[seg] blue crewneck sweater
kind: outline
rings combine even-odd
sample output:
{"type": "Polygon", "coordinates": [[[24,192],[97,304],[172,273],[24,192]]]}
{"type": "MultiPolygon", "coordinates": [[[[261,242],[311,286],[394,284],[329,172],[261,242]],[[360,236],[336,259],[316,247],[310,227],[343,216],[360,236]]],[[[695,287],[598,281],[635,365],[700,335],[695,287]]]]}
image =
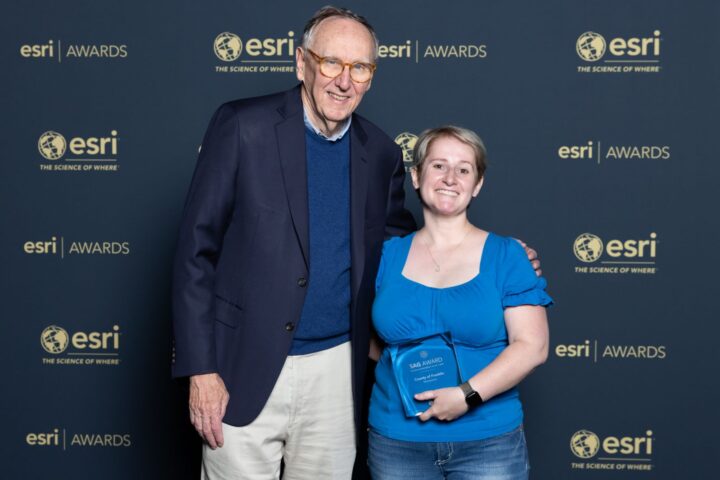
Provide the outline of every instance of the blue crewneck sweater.
{"type": "Polygon", "coordinates": [[[350,136],[348,132],[336,141],[330,141],[320,136],[306,127],[306,151],[309,219],[309,252],[310,264],[307,292],[301,316],[290,352],[291,355],[301,355],[331,348],[349,340],[350,333],[350,269],[351,265],[350,246],[350,136]]]}

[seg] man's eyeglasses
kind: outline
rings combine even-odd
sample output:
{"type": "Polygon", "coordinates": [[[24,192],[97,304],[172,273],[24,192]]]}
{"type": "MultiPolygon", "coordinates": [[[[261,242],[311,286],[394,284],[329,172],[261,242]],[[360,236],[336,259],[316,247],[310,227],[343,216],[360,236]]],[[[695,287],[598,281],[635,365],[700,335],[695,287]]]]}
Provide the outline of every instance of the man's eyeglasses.
{"type": "Polygon", "coordinates": [[[343,73],[345,66],[348,66],[351,79],[355,82],[360,83],[368,83],[372,78],[377,66],[376,64],[360,62],[352,62],[354,63],[343,62],[339,59],[332,57],[321,57],[308,48],[303,49],[312,55],[312,56],[319,65],[321,74],[329,78],[335,78],[343,73]]]}

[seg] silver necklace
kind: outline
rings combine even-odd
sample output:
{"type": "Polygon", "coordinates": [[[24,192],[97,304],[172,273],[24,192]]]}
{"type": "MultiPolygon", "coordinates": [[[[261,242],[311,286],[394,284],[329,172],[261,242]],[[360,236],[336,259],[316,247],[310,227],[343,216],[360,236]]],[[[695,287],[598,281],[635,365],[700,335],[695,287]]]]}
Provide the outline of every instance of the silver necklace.
{"type": "MultiPolygon", "coordinates": [[[[429,246],[426,242],[422,241],[421,242],[425,247],[434,265],[434,272],[441,272],[441,267],[435,258],[429,246]]],[[[452,253],[461,245],[462,245],[466,238],[469,234],[472,229],[468,228],[461,241],[456,245],[449,250],[448,254],[452,253]]]]}

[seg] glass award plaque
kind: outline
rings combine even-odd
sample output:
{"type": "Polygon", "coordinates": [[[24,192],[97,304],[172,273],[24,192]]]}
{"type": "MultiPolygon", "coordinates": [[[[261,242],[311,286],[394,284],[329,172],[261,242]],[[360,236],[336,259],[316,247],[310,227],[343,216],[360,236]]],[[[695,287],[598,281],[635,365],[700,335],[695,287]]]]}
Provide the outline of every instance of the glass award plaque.
{"type": "Polygon", "coordinates": [[[390,353],[393,369],[405,411],[407,417],[417,416],[429,408],[429,402],[416,400],[413,395],[425,391],[448,387],[458,386],[461,381],[456,353],[449,334],[440,334],[410,342],[388,346],[390,353]]]}

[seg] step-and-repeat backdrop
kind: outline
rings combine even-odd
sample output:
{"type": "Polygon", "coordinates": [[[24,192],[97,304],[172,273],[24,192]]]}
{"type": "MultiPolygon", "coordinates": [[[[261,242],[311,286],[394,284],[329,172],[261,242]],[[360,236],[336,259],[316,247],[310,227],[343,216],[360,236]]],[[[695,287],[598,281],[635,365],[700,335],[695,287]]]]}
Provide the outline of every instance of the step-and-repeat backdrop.
{"type": "MultiPolygon", "coordinates": [[[[482,193],[471,209],[472,220],[480,227],[525,240],[538,250],[556,305],[550,312],[552,340],[549,361],[522,383],[533,479],[716,478],[717,426],[718,261],[717,184],[720,172],[715,145],[720,107],[717,27],[720,9],[714,1],[467,1],[425,2],[394,0],[344,2],[375,24],[381,42],[378,72],[360,110],[408,151],[423,128],[451,122],[476,130],[487,143],[490,164],[482,193]]],[[[204,130],[214,109],[224,101],[287,89],[296,83],[293,58],[305,22],[322,3],[282,1],[61,1],[5,2],[0,8],[2,65],[0,193],[2,234],[0,238],[3,388],[1,396],[3,478],[198,478],[199,444],[187,420],[184,384],[170,380],[170,266],[180,214],[204,130]]],[[[408,206],[418,215],[418,202],[408,183],[408,206]]]]}

